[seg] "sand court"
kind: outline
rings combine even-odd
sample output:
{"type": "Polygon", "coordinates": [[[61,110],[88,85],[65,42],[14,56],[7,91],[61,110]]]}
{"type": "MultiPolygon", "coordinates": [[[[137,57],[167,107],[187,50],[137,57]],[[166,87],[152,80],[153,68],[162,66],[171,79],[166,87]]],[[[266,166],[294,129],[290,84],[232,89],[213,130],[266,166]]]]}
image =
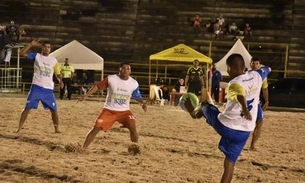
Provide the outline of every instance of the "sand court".
{"type": "MultiPolygon", "coordinates": [[[[136,118],[139,135],[140,154],[133,155],[127,151],[131,143],[128,130],[120,128],[117,122],[108,133],[100,132],[86,151],[81,153],[77,149],[78,144],[83,144],[87,132],[91,129],[93,123],[103,106],[103,102],[95,101],[86,101],[76,104],[76,100],[68,101],[69,100],[58,101],[61,134],[54,133],[50,112],[43,110],[40,103],[39,109],[31,111],[25,123],[23,128],[19,134],[13,133],[17,128],[21,110],[24,106],[26,97],[2,97],[2,103],[0,107],[0,182],[26,182],[33,183],[66,182],[111,183],[141,183],[145,182],[154,183],[218,183],[222,172],[223,155],[217,148],[220,137],[214,131],[203,119],[193,119],[178,107],[149,105],[146,114],[138,104],[132,104],[131,108],[136,118]]],[[[305,183],[305,112],[297,112],[266,111],[262,134],[257,144],[258,151],[249,151],[250,138],[236,165],[233,181],[235,183],[255,182],[274,183],[305,183]]]]}

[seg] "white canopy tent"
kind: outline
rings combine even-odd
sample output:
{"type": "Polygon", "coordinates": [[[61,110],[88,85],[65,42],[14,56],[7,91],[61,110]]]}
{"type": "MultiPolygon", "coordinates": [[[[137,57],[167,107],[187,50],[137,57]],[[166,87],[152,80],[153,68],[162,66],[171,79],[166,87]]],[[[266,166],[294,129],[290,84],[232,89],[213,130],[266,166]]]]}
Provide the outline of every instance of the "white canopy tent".
{"type": "Polygon", "coordinates": [[[240,39],[238,39],[229,51],[221,60],[216,63],[215,62],[216,69],[220,71],[223,76],[228,76],[226,64],[226,60],[231,54],[236,53],[241,54],[243,56],[245,63],[245,65],[248,69],[250,66],[250,62],[252,57],[247,50],[240,39]]]}
{"type": "Polygon", "coordinates": [[[60,63],[64,63],[65,59],[65,58],[69,58],[69,62],[75,69],[92,70],[101,70],[101,77],[103,80],[104,60],[101,56],[100,56],[88,48],[77,41],[75,40],[74,40],[69,43],[51,53],[50,55],[54,56],[58,61],[60,63]]]}

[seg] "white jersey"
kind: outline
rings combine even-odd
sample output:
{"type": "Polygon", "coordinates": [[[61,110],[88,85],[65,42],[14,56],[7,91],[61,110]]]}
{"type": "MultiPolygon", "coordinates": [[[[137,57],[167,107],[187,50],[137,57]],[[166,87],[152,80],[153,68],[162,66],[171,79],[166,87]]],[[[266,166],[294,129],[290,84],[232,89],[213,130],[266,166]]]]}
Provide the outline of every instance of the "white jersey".
{"type": "Polygon", "coordinates": [[[265,69],[261,69],[261,72],[263,72],[262,77],[257,71],[249,71],[244,74],[237,77],[230,81],[226,90],[226,95],[227,103],[225,108],[223,112],[218,115],[219,121],[225,126],[232,129],[243,131],[254,131],[257,114],[259,99],[260,92],[262,84],[262,80],[270,73],[269,68],[265,69]],[[245,97],[247,106],[250,113],[252,117],[251,121],[244,119],[242,112],[242,108],[240,104],[237,100],[237,95],[242,95],[245,97]]]}
{"type": "MultiPolygon", "coordinates": [[[[123,80],[117,75],[110,75],[107,77],[108,83],[107,93],[106,102],[105,100],[104,108],[115,111],[123,111],[130,110],[130,105],[129,107],[131,97],[134,92],[134,91],[138,90],[139,86],[138,82],[130,76],[128,80],[123,80]]],[[[101,81],[101,85],[98,85],[99,88],[103,88],[102,83],[101,81]]]]}
{"type": "Polygon", "coordinates": [[[47,89],[52,89],[54,88],[54,84],[53,80],[54,68],[58,74],[58,70],[59,66],[55,57],[51,56],[45,56],[41,54],[37,53],[37,54],[32,55],[35,56],[34,67],[34,73],[32,83],[33,84],[40,86],[47,89]]]}

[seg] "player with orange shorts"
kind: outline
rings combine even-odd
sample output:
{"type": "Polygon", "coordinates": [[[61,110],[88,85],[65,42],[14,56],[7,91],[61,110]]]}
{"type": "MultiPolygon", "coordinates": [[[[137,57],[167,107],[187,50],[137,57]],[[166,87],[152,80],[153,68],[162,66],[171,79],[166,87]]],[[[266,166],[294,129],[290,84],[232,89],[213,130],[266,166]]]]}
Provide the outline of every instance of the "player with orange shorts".
{"type": "Polygon", "coordinates": [[[121,126],[129,129],[130,133],[130,137],[132,142],[138,142],[138,133],[136,127],[136,121],[130,109],[130,101],[131,97],[138,101],[142,107],[143,110],[146,111],[147,107],[143,100],[139,89],[139,85],[137,81],[130,76],[131,72],[131,68],[129,63],[124,62],[120,65],[119,74],[110,75],[102,81],[93,86],[88,93],[78,100],[82,101],[97,91],[107,89],[107,94],[105,103],[103,109],[99,115],[96,120],[93,128],[89,132],[83,145],[83,148],[87,148],[93,140],[99,131],[103,130],[105,132],[111,128],[115,122],[120,122],[121,126]]]}

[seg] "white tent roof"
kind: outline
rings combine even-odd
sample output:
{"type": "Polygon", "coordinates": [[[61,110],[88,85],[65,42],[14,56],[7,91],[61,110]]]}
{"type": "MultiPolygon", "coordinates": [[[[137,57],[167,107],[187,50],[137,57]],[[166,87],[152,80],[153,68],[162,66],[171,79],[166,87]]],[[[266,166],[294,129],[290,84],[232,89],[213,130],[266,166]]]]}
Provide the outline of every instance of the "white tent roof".
{"type": "Polygon", "coordinates": [[[248,69],[250,66],[250,62],[252,57],[247,50],[240,39],[239,38],[229,51],[221,60],[216,63],[215,62],[216,69],[220,71],[223,76],[228,76],[226,64],[226,60],[231,54],[236,53],[241,54],[243,56],[245,63],[245,65],[248,69]]]}
{"type": "Polygon", "coordinates": [[[69,62],[75,69],[94,70],[103,70],[104,68],[104,59],[94,52],[85,46],[78,42],[78,41],[74,40],[53,52],[50,55],[54,56],[57,59],[59,63],[63,63],[65,59],[65,58],[69,58],[69,62]]]}

